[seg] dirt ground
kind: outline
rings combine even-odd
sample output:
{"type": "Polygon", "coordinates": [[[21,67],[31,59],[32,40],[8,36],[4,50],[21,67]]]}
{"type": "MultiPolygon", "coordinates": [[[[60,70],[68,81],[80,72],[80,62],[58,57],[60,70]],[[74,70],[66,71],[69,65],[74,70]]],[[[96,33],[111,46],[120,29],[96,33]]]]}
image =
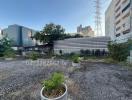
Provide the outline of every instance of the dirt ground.
{"type": "Polygon", "coordinates": [[[132,71],[127,69],[124,67],[117,65],[112,64],[108,64],[101,62],[83,62],[77,67],[73,67],[68,63],[70,62],[65,61],[67,65],[63,66],[61,65],[43,66],[27,65],[24,60],[22,61],[7,61],[9,62],[1,61],[0,64],[0,100],[40,100],[40,91],[42,87],[41,82],[47,78],[51,75],[51,73],[58,71],[64,72],[64,73],[66,77],[66,83],[68,86],[68,92],[69,100],[132,100],[132,71]]]}

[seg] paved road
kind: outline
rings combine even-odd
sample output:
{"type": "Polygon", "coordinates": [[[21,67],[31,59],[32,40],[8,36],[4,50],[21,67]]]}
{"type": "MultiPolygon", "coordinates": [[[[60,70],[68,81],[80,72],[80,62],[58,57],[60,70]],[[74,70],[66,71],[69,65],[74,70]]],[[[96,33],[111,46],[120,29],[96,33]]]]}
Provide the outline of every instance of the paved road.
{"type": "Polygon", "coordinates": [[[59,66],[52,66],[48,67],[44,66],[27,65],[24,61],[12,61],[10,62],[0,62],[0,100],[40,100],[40,98],[39,93],[42,86],[41,85],[42,80],[43,80],[49,77],[52,73],[56,71],[60,71],[64,72],[65,75],[69,77],[67,78],[67,82],[69,89],[68,88],[69,94],[69,98],[72,100],[132,100],[132,71],[130,71],[122,67],[117,65],[94,62],[87,62],[83,63],[80,67],[82,68],[76,68],[73,72],[73,67],[70,66],[68,62],[67,61],[67,66],[57,65],[59,66]]]}

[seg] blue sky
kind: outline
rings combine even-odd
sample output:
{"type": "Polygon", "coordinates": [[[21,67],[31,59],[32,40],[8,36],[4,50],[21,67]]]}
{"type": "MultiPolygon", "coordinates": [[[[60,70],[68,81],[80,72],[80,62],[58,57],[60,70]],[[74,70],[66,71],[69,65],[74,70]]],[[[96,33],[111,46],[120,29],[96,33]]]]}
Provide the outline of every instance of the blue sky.
{"type": "MultiPolygon", "coordinates": [[[[61,24],[66,30],[66,32],[76,32],[76,27],[81,24],[84,26],[87,25],[91,25],[94,29],[94,11],[95,13],[94,6],[94,0],[0,0],[0,27],[3,28],[7,27],[9,25],[14,24],[18,24],[26,26],[37,30],[41,30],[43,26],[47,23],[54,22],[52,23],[61,24]]],[[[104,13],[109,4],[111,0],[101,0],[102,2],[102,22],[103,32],[104,30],[104,13]]]]}

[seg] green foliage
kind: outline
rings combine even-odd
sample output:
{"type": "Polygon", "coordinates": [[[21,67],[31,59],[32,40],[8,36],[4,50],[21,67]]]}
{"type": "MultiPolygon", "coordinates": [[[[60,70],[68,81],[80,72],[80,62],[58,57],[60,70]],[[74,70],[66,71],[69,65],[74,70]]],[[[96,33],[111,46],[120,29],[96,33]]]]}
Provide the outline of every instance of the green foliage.
{"type": "Polygon", "coordinates": [[[50,78],[49,80],[46,80],[42,82],[43,84],[43,88],[44,86],[46,91],[51,91],[57,88],[61,85],[63,84],[64,80],[64,75],[60,73],[54,73],[50,78]]]}
{"type": "Polygon", "coordinates": [[[65,30],[61,25],[57,25],[53,23],[48,23],[50,24],[46,24],[43,29],[43,30],[39,32],[35,32],[37,33],[33,36],[36,40],[38,40],[44,44],[47,43],[52,43],[57,40],[61,40],[69,38],[77,38],[84,37],[79,34],[72,35],[68,34],[65,34],[65,30]]]}
{"type": "Polygon", "coordinates": [[[2,45],[5,51],[6,48],[7,49],[11,48],[11,39],[10,41],[6,35],[5,37],[3,37],[0,41],[0,45],[2,45]]]}
{"type": "Polygon", "coordinates": [[[70,60],[74,62],[75,63],[79,63],[80,61],[80,55],[79,54],[71,53],[69,54],[57,55],[56,54],[56,58],[61,59],[70,60]]]}
{"type": "Polygon", "coordinates": [[[79,63],[80,59],[79,55],[75,54],[71,56],[71,60],[75,63],[79,63]]]}
{"type": "Polygon", "coordinates": [[[27,56],[28,58],[33,60],[37,60],[39,56],[39,53],[34,51],[33,51],[27,54],[27,56]]]}
{"type": "Polygon", "coordinates": [[[4,56],[3,52],[4,54],[4,46],[2,45],[0,45],[0,57],[3,57],[4,56]]]}
{"type": "Polygon", "coordinates": [[[4,57],[7,58],[14,58],[15,57],[15,53],[13,49],[6,49],[4,52],[4,57]]]}
{"type": "Polygon", "coordinates": [[[63,27],[61,25],[57,25],[53,23],[49,23],[51,24],[46,24],[42,31],[36,33],[34,36],[35,39],[38,40],[43,43],[52,43],[56,40],[59,40],[63,38],[64,32],[65,31],[63,27]]]}
{"type": "Polygon", "coordinates": [[[14,57],[15,56],[15,52],[14,51],[11,47],[11,45],[12,41],[7,38],[9,37],[6,36],[4,37],[0,40],[0,54],[1,56],[10,57],[14,57]]]}
{"type": "Polygon", "coordinates": [[[108,45],[109,52],[109,56],[114,60],[119,61],[125,61],[129,55],[130,49],[130,48],[132,45],[132,40],[129,40],[129,41],[125,43],[121,43],[119,44],[110,42],[108,45]]]}

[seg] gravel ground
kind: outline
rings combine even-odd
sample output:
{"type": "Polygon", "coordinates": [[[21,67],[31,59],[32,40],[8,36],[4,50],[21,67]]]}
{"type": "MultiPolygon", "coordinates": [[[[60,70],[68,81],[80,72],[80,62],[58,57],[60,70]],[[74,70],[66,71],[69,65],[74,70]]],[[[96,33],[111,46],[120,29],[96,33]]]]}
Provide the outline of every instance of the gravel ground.
{"type": "Polygon", "coordinates": [[[13,61],[3,62],[4,61],[0,62],[0,100],[40,100],[40,89],[42,88],[41,84],[42,80],[43,80],[49,77],[53,72],[60,71],[64,72],[65,75],[67,80],[66,82],[69,88],[68,87],[69,99],[72,100],[132,100],[132,71],[126,69],[118,65],[109,64],[97,62],[82,62],[80,66],[80,68],[71,67],[71,63],[69,61],[65,61],[65,66],[61,65],[49,66],[44,66],[28,65],[27,66],[26,61],[13,61]]]}

